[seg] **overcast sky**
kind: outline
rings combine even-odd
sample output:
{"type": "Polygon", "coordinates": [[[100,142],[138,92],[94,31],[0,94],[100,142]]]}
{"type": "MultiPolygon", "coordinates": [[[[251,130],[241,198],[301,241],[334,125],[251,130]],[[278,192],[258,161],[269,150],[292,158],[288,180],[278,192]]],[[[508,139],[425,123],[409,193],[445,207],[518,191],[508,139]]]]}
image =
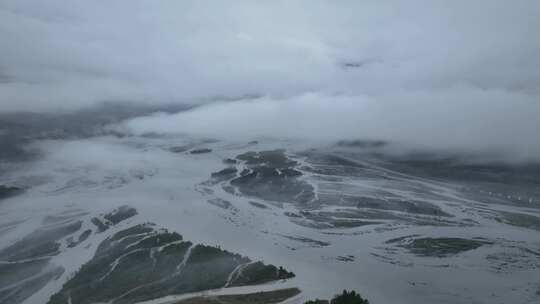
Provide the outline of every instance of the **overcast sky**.
{"type": "Polygon", "coordinates": [[[319,1],[315,0],[283,1],[154,1],[132,0],[58,1],[0,0],[0,112],[77,110],[107,101],[159,104],[188,102],[215,97],[233,97],[254,94],[263,96],[257,100],[213,104],[185,114],[161,116],[130,122],[130,127],[139,132],[146,130],[173,132],[192,130],[210,134],[291,135],[318,137],[379,137],[414,141],[419,143],[477,148],[494,147],[517,150],[522,155],[540,154],[540,144],[537,135],[540,131],[540,0],[359,1],[319,1]]]}

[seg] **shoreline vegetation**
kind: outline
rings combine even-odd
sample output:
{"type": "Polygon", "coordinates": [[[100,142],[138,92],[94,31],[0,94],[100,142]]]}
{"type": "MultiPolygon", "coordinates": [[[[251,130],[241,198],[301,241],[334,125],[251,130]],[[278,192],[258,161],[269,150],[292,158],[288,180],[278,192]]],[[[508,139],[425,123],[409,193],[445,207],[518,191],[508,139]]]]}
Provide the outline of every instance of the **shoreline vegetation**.
{"type": "Polygon", "coordinates": [[[370,304],[369,300],[365,299],[360,294],[353,290],[349,291],[343,289],[343,292],[334,296],[331,300],[320,299],[310,300],[303,304],[370,304]]]}
{"type": "Polygon", "coordinates": [[[208,296],[198,296],[175,302],[175,304],[273,304],[280,303],[297,295],[301,292],[298,288],[285,288],[287,289],[282,289],[270,291],[265,291],[243,294],[226,295],[208,296]]]}
{"type": "MultiPolygon", "coordinates": [[[[274,304],[281,303],[298,295],[302,292],[297,288],[286,288],[272,291],[264,291],[242,294],[203,296],[197,296],[174,302],[174,304],[274,304]]],[[[353,290],[350,291],[344,290],[341,294],[336,294],[331,300],[321,299],[310,300],[305,302],[304,304],[370,304],[368,300],[363,298],[360,294],[353,290]]]]}
{"type": "MultiPolygon", "coordinates": [[[[129,227],[114,234],[100,243],[93,258],[82,266],[63,286],[61,290],[50,298],[48,304],[60,304],[77,303],[81,304],[102,303],[126,304],[150,300],[174,294],[180,294],[222,288],[255,285],[292,278],[296,275],[283,268],[251,259],[219,248],[190,242],[177,233],[157,228],[152,222],[129,227]]],[[[114,225],[116,221],[114,216],[104,215],[106,219],[114,225]]],[[[128,215],[137,214],[134,208],[128,215]]],[[[118,210],[132,210],[125,207],[118,210]]],[[[260,302],[269,304],[275,302],[260,302]]]]}

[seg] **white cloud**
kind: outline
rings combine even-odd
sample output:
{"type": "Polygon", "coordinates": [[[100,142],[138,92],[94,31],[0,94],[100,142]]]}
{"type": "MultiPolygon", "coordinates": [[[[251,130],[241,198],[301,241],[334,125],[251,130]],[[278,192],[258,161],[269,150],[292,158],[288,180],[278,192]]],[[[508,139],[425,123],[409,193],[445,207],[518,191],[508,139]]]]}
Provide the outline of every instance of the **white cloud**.
{"type": "Polygon", "coordinates": [[[311,93],[284,99],[264,98],[231,102],[214,103],[176,114],[160,114],[132,119],[117,127],[123,132],[139,135],[147,133],[170,134],[186,134],[224,139],[250,139],[260,137],[333,141],[352,138],[379,139],[419,147],[481,153],[488,151],[494,151],[518,160],[539,159],[540,143],[537,139],[537,132],[540,128],[540,122],[537,118],[540,108],[534,96],[497,90],[483,90],[466,86],[432,91],[406,91],[376,96],[327,95],[311,93]]]}

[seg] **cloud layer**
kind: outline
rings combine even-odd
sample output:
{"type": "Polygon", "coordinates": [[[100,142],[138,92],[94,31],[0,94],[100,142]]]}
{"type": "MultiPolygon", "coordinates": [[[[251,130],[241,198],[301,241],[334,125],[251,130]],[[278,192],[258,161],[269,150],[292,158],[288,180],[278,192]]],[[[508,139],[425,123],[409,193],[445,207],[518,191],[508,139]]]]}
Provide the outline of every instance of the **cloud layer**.
{"type": "Polygon", "coordinates": [[[0,112],[76,110],[108,101],[159,104],[182,103],[254,94],[264,97],[255,103],[247,102],[221,103],[177,116],[183,121],[168,124],[167,119],[157,125],[167,125],[170,132],[187,131],[214,133],[227,130],[230,136],[247,133],[328,137],[383,137],[436,145],[447,142],[461,146],[494,146],[519,149],[523,155],[540,152],[532,136],[540,130],[540,124],[533,119],[539,115],[540,75],[540,37],[536,32],[540,25],[540,2],[534,0],[426,1],[330,1],[317,0],[279,1],[146,1],[142,0],[96,1],[52,1],[6,0],[0,4],[0,112]]]}
{"type": "Polygon", "coordinates": [[[149,1],[139,0],[103,1],[60,1],[4,0],[0,6],[0,33],[2,37],[0,64],[0,102],[3,110],[46,110],[60,107],[70,109],[110,100],[158,102],[182,101],[192,97],[231,96],[250,94],[273,95],[292,95],[310,91],[322,91],[369,94],[408,89],[425,90],[467,85],[485,89],[516,91],[538,94],[540,79],[539,59],[540,41],[535,32],[540,26],[540,4],[535,0],[510,2],[502,0],[468,1],[304,1],[149,1]]]}

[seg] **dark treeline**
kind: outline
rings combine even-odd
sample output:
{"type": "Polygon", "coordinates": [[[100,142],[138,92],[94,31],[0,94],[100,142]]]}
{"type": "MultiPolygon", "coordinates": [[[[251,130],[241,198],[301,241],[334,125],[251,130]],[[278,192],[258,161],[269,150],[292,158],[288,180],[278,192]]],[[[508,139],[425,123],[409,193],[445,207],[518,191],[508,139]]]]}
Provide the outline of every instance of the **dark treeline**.
{"type": "Polygon", "coordinates": [[[319,299],[311,300],[304,303],[306,304],[369,304],[369,300],[362,298],[362,296],[354,291],[355,290],[350,291],[344,290],[341,294],[335,295],[330,301],[328,300],[323,300],[319,299]]]}

